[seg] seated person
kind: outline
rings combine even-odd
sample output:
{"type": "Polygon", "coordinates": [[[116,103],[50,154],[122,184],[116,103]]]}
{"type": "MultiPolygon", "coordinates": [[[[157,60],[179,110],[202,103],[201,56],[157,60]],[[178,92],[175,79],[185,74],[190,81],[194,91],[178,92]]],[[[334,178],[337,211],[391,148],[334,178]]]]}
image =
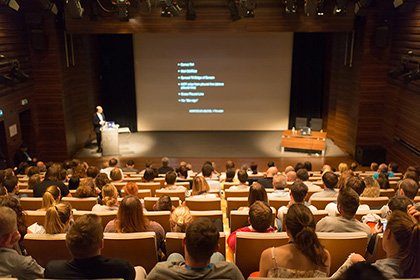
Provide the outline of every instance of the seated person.
{"type": "Polygon", "coordinates": [[[125,195],[129,195],[138,196],[138,189],[139,191],[138,185],[134,182],[130,182],[132,181],[128,182],[127,182],[125,186],[123,188],[125,195]]]}
{"type": "Polygon", "coordinates": [[[47,188],[42,197],[42,208],[38,209],[39,210],[45,211],[50,207],[55,205],[59,203],[61,199],[61,192],[59,188],[57,186],[53,185],[47,188]]]}
{"type": "Polygon", "coordinates": [[[259,273],[261,277],[290,278],[328,277],[330,270],[330,266],[331,260],[329,252],[323,248],[315,232],[315,220],[310,210],[302,204],[292,204],[289,209],[285,221],[287,235],[290,239],[289,244],[278,247],[274,247],[264,250],[260,258],[259,273]]]}
{"type": "Polygon", "coordinates": [[[230,234],[228,238],[227,243],[231,250],[235,253],[236,241],[236,232],[262,232],[260,233],[268,232],[275,232],[275,228],[271,227],[272,218],[273,220],[272,210],[269,205],[261,201],[256,201],[251,206],[249,212],[248,222],[250,223],[250,226],[243,227],[238,229],[230,234]]]}
{"type": "Polygon", "coordinates": [[[384,163],[383,163],[379,165],[377,172],[376,172],[371,176],[375,179],[378,179],[379,174],[381,173],[385,175],[386,175],[387,178],[394,177],[394,172],[388,170],[388,166],[384,163]]]}
{"type": "Polygon", "coordinates": [[[297,179],[299,179],[304,182],[304,184],[308,186],[308,191],[312,191],[310,192],[316,191],[320,191],[321,189],[322,188],[316,185],[315,185],[309,181],[309,175],[308,171],[304,168],[303,168],[296,170],[297,179]]]}
{"type": "Polygon", "coordinates": [[[337,185],[338,181],[338,177],[334,172],[328,171],[322,175],[323,187],[323,191],[312,194],[312,195],[309,200],[309,203],[311,203],[311,200],[315,198],[336,198],[338,194],[338,193],[335,189],[337,185]]]}
{"type": "Polygon", "coordinates": [[[248,201],[248,206],[242,207],[239,208],[238,211],[245,211],[249,212],[249,207],[256,201],[262,201],[268,204],[268,198],[267,193],[265,189],[260,183],[256,182],[255,182],[250,186],[249,190],[248,201]]]}
{"type": "Polygon", "coordinates": [[[185,232],[187,227],[192,223],[193,219],[190,211],[188,207],[186,206],[180,206],[176,208],[172,211],[172,212],[169,219],[170,224],[171,232],[185,232]]]}
{"type": "Polygon", "coordinates": [[[317,223],[316,228],[316,232],[350,232],[361,231],[366,232],[370,237],[371,231],[369,226],[357,220],[355,216],[359,203],[359,197],[353,189],[348,187],[343,187],[339,192],[337,199],[337,205],[340,216],[334,217],[328,216],[323,218],[317,223]]]}
{"type": "Polygon", "coordinates": [[[294,204],[302,204],[309,208],[311,212],[313,212],[317,211],[317,208],[313,206],[308,204],[305,200],[308,190],[308,188],[306,184],[300,180],[296,180],[290,187],[290,201],[287,206],[283,206],[278,209],[277,216],[277,226],[280,232],[282,229],[283,221],[283,217],[287,212],[289,207],[294,204]]]}
{"type": "Polygon", "coordinates": [[[93,197],[97,197],[98,195],[101,191],[100,189],[96,188],[94,180],[91,178],[87,177],[82,179],[79,186],[76,191],[74,195],[74,197],[81,198],[93,197]]]}
{"type": "Polygon", "coordinates": [[[272,183],[274,191],[271,193],[269,193],[267,194],[269,199],[272,198],[284,197],[288,197],[289,196],[289,192],[284,190],[287,186],[287,178],[285,175],[281,174],[278,174],[274,175],[272,183]]]}
{"type": "Polygon", "coordinates": [[[79,187],[80,183],[80,178],[77,176],[73,176],[69,178],[68,186],[69,190],[75,190],[79,187]]]}
{"type": "Polygon", "coordinates": [[[363,197],[379,197],[380,195],[380,189],[381,189],[378,182],[374,179],[371,177],[366,177],[364,180],[366,186],[364,191],[363,192],[360,196],[363,197]]]}
{"type": "Polygon", "coordinates": [[[5,178],[4,179],[2,182],[3,187],[6,188],[7,192],[7,194],[14,196],[19,199],[19,192],[18,179],[17,177],[13,175],[14,176],[9,176],[5,178]]]}
{"type": "Polygon", "coordinates": [[[243,170],[239,170],[237,176],[240,183],[237,185],[232,186],[228,189],[230,190],[239,191],[245,191],[249,190],[249,185],[247,184],[248,178],[248,176],[247,171],[243,170]]]}
{"type": "Polygon", "coordinates": [[[132,160],[128,160],[126,163],[125,167],[122,168],[122,171],[125,172],[133,172],[138,173],[138,169],[136,168],[135,167],[135,162],[132,160]]]}
{"type": "Polygon", "coordinates": [[[276,175],[278,173],[278,169],[274,166],[273,167],[269,167],[267,170],[266,175],[265,177],[257,180],[257,182],[263,186],[265,188],[272,188],[272,182],[274,175],[276,175]]]}
{"type": "Polygon", "coordinates": [[[42,197],[43,194],[49,186],[54,185],[55,185],[60,188],[61,193],[62,197],[71,196],[71,195],[68,188],[63,182],[60,178],[60,173],[62,169],[61,165],[57,164],[52,164],[47,170],[44,180],[40,183],[34,186],[33,191],[33,196],[36,197],[42,197]]]}
{"type": "Polygon", "coordinates": [[[123,177],[121,169],[120,169],[116,167],[114,168],[110,171],[110,172],[109,176],[112,182],[118,182],[122,181],[123,177]]]}
{"type": "MultiPolygon", "coordinates": [[[[419,189],[419,185],[414,180],[410,179],[404,179],[398,182],[398,189],[396,192],[396,196],[404,196],[410,199],[410,200],[414,200],[417,194],[419,189]]],[[[384,205],[380,210],[381,214],[382,217],[386,217],[386,216],[390,210],[388,205],[384,205]]],[[[415,205],[417,209],[420,209],[419,205],[415,205]]]]}
{"type": "Polygon", "coordinates": [[[118,191],[116,187],[112,184],[106,184],[102,189],[102,201],[101,199],[102,204],[97,204],[93,206],[92,211],[95,212],[114,211],[118,210],[118,191]]]}
{"type": "Polygon", "coordinates": [[[210,187],[207,180],[202,176],[197,176],[193,178],[193,182],[192,189],[191,197],[213,198],[217,198],[219,196],[215,193],[210,193],[210,187]]]}
{"type": "Polygon", "coordinates": [[[66,233],[69,227],[73,222],[72,209],[71,204],[64,202],[57,204],[53,205],[47,209],[45,214],[44,225],[40,225],[36,222],[28,227],[28,232],[30,233],[45,234],[43,233],[51,234],[66,233]]]}
{"type": "MultiPolygon", "coordinates": [[[[376,267],[384,274],[387,279],[402,278],[420,278],[420,260],[418,256],[420,245],[420,225],[409,215],[405,212],[396,210],[392,213],[383,236],[383,248],[386,254],[386,258],[378,260],[372,264],[376,267]]],[[[354,263],[366,261],[360,254],[351,254],[347,260],[343,265],[333,276],[335,278],[340,276],[346,269],[346,268],[354,263]]]]}
{"type": "Polygon", "coordinates": [[[209,163],[205,163],[202,168],[202,175],[206,180],[208,184],[211,191],[216,192],[220,192],[221,188],[221,183],[217,180],[213,179],[214,169],[214,167],[209,163]]]}
{"type": "Polygon", "coordinates": [[[158,200],[153,206],[153,210],[158,211],[172,211],[175,209],[172,203],[171,197],[170,197],[167,195],[162,195],[158,200]]]}
{"type": "Polygon", "coordinates": [[[232,263],[224,261],[223,255],[217,252],[218,246],[219,233],[217,229],[209,219],[205,218],[201,218],[193,221],[187,228],[183,244],[185,260],[182,255],[175,253],[170,255],[166,262],[159,262],[146,277],[151,280],[158,279],[171,279],[175,280],[190,279],[230,279],[245,280],[238,268],[232,263]]]}
{"type": "Polygon", "coordinates": [[[45,272],[45,277],[55,279],[81,279],[114,278],[119,278],[129,280],[135,279],[136,273],[134,268],[128,261],[120,259],[112,259],[101,256],[101,251],[104,245],[101,218],[94,214],[87,214],[77,219],[66,235],[66,245],[72,257],[72,260],[55,260],[48,263],[45,272]]]}
{"type": "Polygon", "coordinates": [[[231,183],[235,181],[236,172],[234,168],[229,168],[231,169],[227,169],[225,174],[225,178],[224,179],[220,179],[224,182],[226,182],[231,183]]]}
{"type": "Polygon", "coordinates": [[[20,279],[30,279],[43,278],[44,274],[44,270],[31,256],[24,256],[19,253],[18,244],[21,237],[17,227],[17,215],[11,208],[0,206],[0,278],[7,277],[12,277],[20,279]]]}
{"type": "Polygon", "coordinates": [[[174,170],[167,172],[165,176],[165,185],[164,189],[171,190],[175,190],[186,191],[186,189],[184,186],[180,185],[176,185],[177,174],[174,170]]]}

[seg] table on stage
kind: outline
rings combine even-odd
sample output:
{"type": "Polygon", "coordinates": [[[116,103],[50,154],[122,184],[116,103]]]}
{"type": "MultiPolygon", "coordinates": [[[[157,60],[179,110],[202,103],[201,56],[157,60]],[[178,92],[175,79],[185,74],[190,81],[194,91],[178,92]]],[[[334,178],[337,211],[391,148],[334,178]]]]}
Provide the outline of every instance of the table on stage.
{"type": "Polygon", "coordinates": [[[312,131],[310,135],[302,135],[300,131],[293,132],[292,130],[283,131],[281,143],[281,151],[284,152],[284,149],[287,148],[299,149],[308,150],[320,151],[323,156],[325,155],[326,145],[326,140],[327,134],[326,132],[312,131]]]}

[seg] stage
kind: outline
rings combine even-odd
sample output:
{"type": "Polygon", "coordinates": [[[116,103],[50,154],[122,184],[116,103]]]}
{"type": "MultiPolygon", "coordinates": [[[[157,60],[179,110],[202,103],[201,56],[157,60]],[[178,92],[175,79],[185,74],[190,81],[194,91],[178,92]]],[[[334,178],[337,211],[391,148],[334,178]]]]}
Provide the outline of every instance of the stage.
{"type": "MultiPolygon", "coordinates": [[[[166,131],[164,132],[151,132],[119,133],[119,141],[120,155],[115,156],[126,158],[152,158],[165,156],[177,158],[267,158],[294,157],[305,157],[320,158],[320,154],[314,152],[306,153],[291,151],[281,152],[280,144],[282,132],[276,131],[186,131],[179,132],[177,131],[166,131]]],[[[327,145],[325,157],[346,157],[349,155],[342,151],[332,140],[327,138],[327,145]]],[[[102,154],[96,153],[96,146],[92,145],[77,152],[75,158],[102,158],[102,154]]]]}

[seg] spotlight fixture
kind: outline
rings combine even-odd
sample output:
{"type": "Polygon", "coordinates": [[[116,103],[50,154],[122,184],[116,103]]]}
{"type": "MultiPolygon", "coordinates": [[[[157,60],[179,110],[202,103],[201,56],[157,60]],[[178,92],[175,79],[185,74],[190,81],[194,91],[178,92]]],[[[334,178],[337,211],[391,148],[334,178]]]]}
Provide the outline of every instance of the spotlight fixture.
{"type": "Polygon", "coordinates": [[[72,18],[82,18],[83,16],[84,10],[82,6],[81,5],[80,0],[66,0],[66,6],[72,18]]]}
{"type": "Polygon", "coordinates": [[[315,15],[322,16],[324,15],[325,1],[326,0],[305,0],[304,7],[304,11],[307,16],[311,16],[315,15]]]}
{"type": "Polygon", "coordinates": [[[342,15],[346,14],[347,10],[347,6],[348,0],[336,0],[336,3],[333,12],[334,15],[342,15]]]}
{"type": "Polygon", "coordinates": [[[160,0],[161,8],[161,15],[162,17],[166,17],[179,16],[182,9],[178,6],[177,2],[172,0],[160,0]]]}
{"type": "Polygon", "coordinates": [[[50,11],[55,15],[59,14],[58,13],[58,9],[55,3],[53,3],[49,0],[39,0],[41,4],[44,9],[50,11]]]}
{"type": "Polygon", "coordinates": [[[297,11],[297,0],[286,0],[284,1],[285,5],[285,9],[286,13],[296,13],[297,11]]]}
{"type": "Polygon", "coordinates": [[[17,1],[13,0],[0,0],[0,4],[2,4],[7,6],[12,9],[16,11],[18,11],[20,7],[17,1]]]}
{"type": "Polygon", "coordinates": [[[256,16],[255,15],[255,11],[254,13],[256,6],[256,0],[240,0],[239,5],[239,10],[241,11],[241,15],[244,17],[248,17],[248,18],[256,16]]]}
{"type": "Polygon", "coordinates": [[[130,1],[126,0],[113,0],[113,2],[112,2],[117,8],[118,17],[120,20],[121,21],[128,21],[129,19],[129,13],[128,8],[130,5],[130,1]]]}

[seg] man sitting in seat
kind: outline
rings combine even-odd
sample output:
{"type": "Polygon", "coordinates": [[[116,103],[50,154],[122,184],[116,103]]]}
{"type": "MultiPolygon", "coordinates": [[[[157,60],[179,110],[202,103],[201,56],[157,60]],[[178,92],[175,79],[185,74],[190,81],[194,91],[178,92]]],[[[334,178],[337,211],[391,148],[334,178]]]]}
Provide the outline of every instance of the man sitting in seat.
{"type": "Polygon", "coordinates": [[[319,186],[315,185],[309,181],[309,175],[308,171],[304,168],[300,168],[302,169],[297,170],[296,174],[298,179],[299,179],[305,183],[308,187],[308,191],[312,191],[310,192],[316,191],[320,191],[321,189],[319,186]]]}
{"type": "MultiPolygon", "coordinates": [[[[419,185],[412,179],[404,179],[398,183],[398,189],[396,192],[396,196],[403,196],[409,198],[410,200],[414,200],[414,199],[417,194],[419,189],[419,185]]],[[[390,209],[388,205],[384,205],[380,210],[381,214],[382,217],[386,217],[389,213],[390,209]]],[[[420,210],[420,203],[416,203],[415,206],[416,210],[420,210]]]]}
{"type": "Polygon", "coordinates": [[[284,190],[286,188],[287,184],[287,178],[285,175],[281,174],[278,174],[274,175],[272,183],[274,191],[271,193],[267,193],[269,199],[274,198],[284,197],[288,197],[289,196],[289,192],[284,190]]]}
{"type": "Polygon", "coordinates": [[[237,176],[240,183],[239,185],[233,186],[230,187],[229,190],[240,191],[247,191],[249,190],[249,186],[247,183],[248,179],[248,175],[246,170],[240,170],[237,172],[237,176]]]}
{"type": "MultiPolygon", "coordinates": [[[[55,279],[86,279],[109,278],[136,279],[136,272],[133,266],[127,261],[119,259],[112,259],[101,256],[101,251],[104,245],[103,237],[104,239],[103,229],[100,218],[96,215],[92,214],[87,214],[77,219],[67,232],[66,239],[66,245],[73,259],[69,261],[65,260],[57,260],[49,262],[45,271],[45,277],[55,279]]],[[[139,270],[139,274],[143,273],[144,279],[144,271],[139,270]]],[[[141,275],[137,276],[141,279],[141,275]]]]}
{"type": "Polygon", "coordinates": [[[21,236],[17,228],[17,217],[15,212],[10,207],[0,207],[0,278],[5,277],[13,277],[21,279],[28,279],[43,278],[44,270],[31,256],[23,256],[15,249],[19,247],[18,243],[21,236]]]}
{"type": "Polygon", "coordinates": [[[164,189],[169,190],[173,190],[186,191],[186,189],[184,186],[180,185],[176,185],[177,174],[174,170],[167,172],[165,176],[165,185],[164,189]]]}
{"type": "Polygon", "coordinates": [[[316,228],[316,232],[350,232],[361,231],[365,232],[369,235],[371,234],[371,230],[369,226],[359,221],[355,217],[355,215],[359,205],[359,196],[352,188],[348,187],[343,187],[339,192],[337,199],[337,205],[340,216],[334,217],[328,216],[323,218],[317,223],[316,228]]]}
{"type": "Polygon", "coordinates": [[[278,173],[278,169],[274,166],[273,167],[269,167],[266,172],[266,176],[263,178],[258,179],[257,182],[261,184],[264,188],[273,188],[272,183],[273,177],[278,173]]]}
{"type": "Polygon", "coordinates": [[[193,279],[236,279],[240,280],[244,278],[235,264],[224,261],[223,255],[217,252],[218,248],[219,233],[217,229],[209,219],[205,218],[200,218],[192,222],[187,228],[185,238],[183,242],[185,260],[182,255],[175,253],[171,254],[166,262],[161,262],[156,265],[148,275],[147,279],[170,279],[174,280],[193,279]]]}
{"type": "Polygon", "coordinates": [[[334,172],[330,171],[327,172],[326,172],[322,175],[323,187],[324,191],[315,193],[310,197],[309,202],[310,203],[313,198],[336,198],[338,194],[338,193],[335,189],[336,186],[338,182],[338,177],[334,172]]]}
{"type": "Polygon", "coordinates": [[[255,201],[251,206],[249,212],[248,222],[250,223],[250,226],[243,227],[238,229],[230,234],[227,241],[228,245],[234,253],[235,252],[236,242],[236,236],[237,232],[262,232],[260,233],[269,232],[275,232],[275,228],[271,227],[272,218],[273,220],[272,209],[267,204],[261,201],[255,201]]]}

